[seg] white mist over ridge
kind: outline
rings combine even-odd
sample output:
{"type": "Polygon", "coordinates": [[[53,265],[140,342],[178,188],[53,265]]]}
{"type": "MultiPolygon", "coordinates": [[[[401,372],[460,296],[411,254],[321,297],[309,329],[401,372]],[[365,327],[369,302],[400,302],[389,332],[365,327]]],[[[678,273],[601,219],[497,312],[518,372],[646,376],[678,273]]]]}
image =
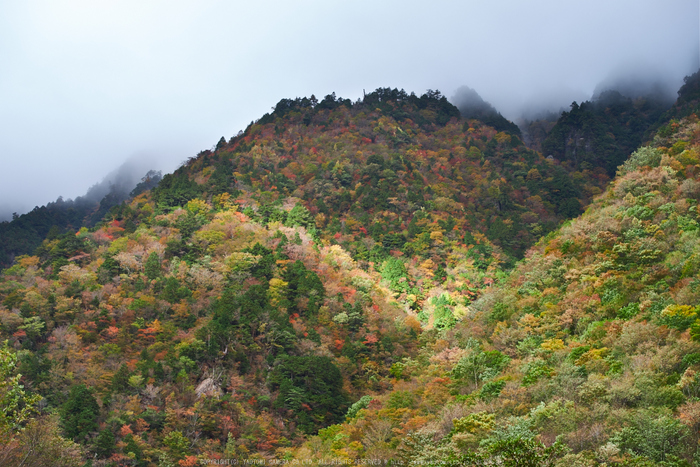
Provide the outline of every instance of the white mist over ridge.
{"type": "Polygon", "coordinates": [[[66,202],[97,204],[109,193],[130,193],[150,170],[161,170],[162,162],[152,155],[141,154],[132,156],[115,169],[102,178],[100,182],[92,184],[85,192],[72,198],[59,195],[52,199],[48,199],[33,206],[2,203],[0,205],[0,222],[12,220],[15,214],[20,215],[30,211],[36,207],[60,200],[66,202]]]}
{"type": "Polygon", "coordinates": [[[466,83],[509,120],[517,120],[525,111],[533,113],[569,107],[572,101],[591,99],[599,83],[628,63],[645,63],[648,69],[662,70],[661,77],[677,91],[683,77],[698,69],[698,4],[696,0],[596,0],[565,2],[550,0],[527,2],[508,0],[495,3],[436,0],[427,11],[425,2],[390,0],[378,3],[367,0],[346,3],[311,0],[300,4],[275,0],[259,3],[169,0],[107,0],[103,2],[30,0],[5,3],[0,20],[0,57],[4,62],[0,81],[0,126],[0,205],[19,212],[58,198],[79,196],[128,154],[157,153],[163,162],[157,169],[172,170],[182,161],[215,144],[221,136],[229,138],[271,109],[281,98],[332,94],[353,100],[378,87],[394,87],[418,94],[434,88],[449,96],[466,83]]]}

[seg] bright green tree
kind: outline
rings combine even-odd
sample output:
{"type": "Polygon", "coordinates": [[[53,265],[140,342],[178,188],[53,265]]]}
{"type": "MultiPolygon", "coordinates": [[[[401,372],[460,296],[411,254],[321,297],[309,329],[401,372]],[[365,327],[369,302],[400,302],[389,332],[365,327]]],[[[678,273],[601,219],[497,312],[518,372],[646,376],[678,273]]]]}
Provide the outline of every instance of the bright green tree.
{"type": "Polygon", "coordinates": [[[9,349],[6,340],[0,348],[0,442],[8,441],[21,430],[24,424],[34,412],[34,406],[41,398],[40,396],[27,394],[20,383],[21,375],[16,372],[18,359],[16,353],[9,349]]]}
{"type": "Polygon", "coordinates": [[[161,262],[157,252],[153,251],[148,257],[144,265],[144,271],[146,276],[151,280],[157,279],[161,274],[161,262]]]}
{"type": "Polygon", "coordinates": [[[290,211],[287,217],[285,224],[291,227],[297,226],[297,225],[309,228],[314,225],[313,218],[310,212],[303,206],[297,204],[290,211]]]}

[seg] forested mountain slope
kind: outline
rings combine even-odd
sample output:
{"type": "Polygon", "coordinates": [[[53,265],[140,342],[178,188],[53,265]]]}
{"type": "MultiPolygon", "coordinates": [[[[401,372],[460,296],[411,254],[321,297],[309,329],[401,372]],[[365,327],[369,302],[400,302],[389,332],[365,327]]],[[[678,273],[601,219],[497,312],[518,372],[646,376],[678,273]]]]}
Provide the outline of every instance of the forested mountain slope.
{"type": "Polygon", "coordinates": [[[47,238],[33,256],[21,256],[2,276],[0,322],[2,333],[19,352],[18,368],[27,390],[43,397],[41,423],[30,424],[26,436],[8,456],[25,452],[30,438],[42,437],[69,450],[77,448],[55,437],[60,433],[82,446],[100,464],[148,465],[155,462],[190,462],[193,457],[270,455],[343,418],[350,404],[369,392],[383,392],[391,388],[391,367],[399,358],[415,355],[422,329],[450,329],[465,314],[467,305],[499,277],[499,265],[511,258],[484,235],[495,221],[507,226],[523,217],[530,222],[521,234],[525,240],[554,227],[563,216],[556,211],[563,201],[580,201],[560,195],[558,183],[573,185],[570,176],[514,140],[474,121],[460,121],[458,111],[436,92],[419,97],[394,90],[379,90],[355,104],[333,98],[285,100],[244,133],[193,159],[154,188],[111,210],[97,227],[47,238]],[[477,199],[495,185],[503,186],[511,164],[524,170],[516,196],[525,197],[526,205],[517,205],[492,188],[485,200],[477,199]],[[465,202],[479,203],[472,220],[464,219],[465,202]],[[527,182],[544,177],[550,181],[529,193],[527,182]],[[468,181],[446,179],[462,170],[468,181]]]}
{"type": "Polygon", "coordinates": [[[497,132],[475,120],[460,121],[458,110],[436,92],[417,97],[397,90],[379,89],[355,104],[329,96],[314,105],[312,99],[282,100],[273,113],[262,118],[228,143],[222,139],[214,152],[205,152],[185,167],[166,177],[154,194],[154,199],[163,207],[175,206],[202,192],[209,196],[225,191],[233,195],[247,213],[268,220],[286,196],[298,197],[312,214],[314,224],[325,242],[339,233],[337,241],[360,260],[373,256],[372,247],[401,250],[410,256],[428,247],[420,233],[429,222],[423,215],[429,213],[443,221],[442,231],[463,237],[465,232],[482,233],[504,250],[508,259],[517,258],[541,235],[553,229],[561,220],[578,214],[592,194],[596,194],[609,179],[595,166],[583,172],[569,172],[525,147],[517,137],[497,132]]]}
{"type": "Polygon", "coordinates": [[[699,265],[697,257],[700,248],[698,215],[700,152],[700,123],[695,113],[673,124],[671,131],[656,135],[650,145],[638,149],[620,168],[614,182],[583,214],[540,242],[506,278],[469,307],[464,319],[450,331],[422,337],[424,344],[416,358],[405,359],[393,367],[396,378],[392,393],[371,396],[345,423],[322,431],[299,456],[346,456],[400,458],[406,462],[437,464],[448,459],[458,465],[485,465],[494,460],[540,459],[532,465],[695,465],[698,450],[700,367],[699,265]]]}
{"type": "Polygon", "coordinates": [[[20,256],[0,279],[0,332],[10,347],[0,349],[0,397],[12,402],[0,420],[0,461],[9,466],[23,458],[40,465],[78,465],[90,458],[93,465],[195,465],[207,459],[388,459],[427,462],[446,460],[481,462],[510,448],[545,458],[621,460],[638,453],[653,462],[694,455],[682,414],[692,409],[697,346],[690,336],[696,319],[693,298],[696,170],[698,141],[696,117],[689,117],[649,148],[639,150],[583,216],[555,232],[561,221],[577,214],[610,180],[600,167],[573,170],[524,147],[516,137],[466,119],[436,91],[419,96],[381,88],[355,103],[334,97],[285,100],[236,137],[198,155],[153,188],[112,209],[97,226],[47,238],[32,256],[20,256]],[[638,448],[635,436],[654,424],[671,430],[658,447],[638,448]],[[610,395],[618,383],[637,395],[621,405],[610,395]],[[509,274],[504,268],[515,263],[540,236],[550,234],[509,274]],[[586,238],[579,231],[599,217],[604,225],[586,238]],[[635,344],[620,350],[627,327],[635,344]],[[565,447],[544,448],[559,434],[565,447]]]}

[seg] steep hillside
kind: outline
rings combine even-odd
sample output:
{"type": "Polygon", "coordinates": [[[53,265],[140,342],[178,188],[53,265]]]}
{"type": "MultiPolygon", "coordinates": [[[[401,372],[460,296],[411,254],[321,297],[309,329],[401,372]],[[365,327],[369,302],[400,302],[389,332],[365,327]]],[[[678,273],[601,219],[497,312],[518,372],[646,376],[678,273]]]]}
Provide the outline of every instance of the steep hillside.
{"type": "Polygon", "coordinates": [[[267,115],[228,142],[222,139],[214,152],[206,152],[164,180],[153,195],[161,209],[176,206],[195,196],[211,197],[225,191],[231,193],[246,214],[267,222],[287,195],[299,198],[312,215],[322,241],[339,243],[360,260],[367,260],[384,251],[397,250],[409,255],[428,255],[430,231],[441,230],[443,234],[458,237],[467,245],[474,243],[468,235],[483,233],[506,253],[505,261],[517,258],[542,234],[552,230],[560,221],[580,213],[587,200],[609,181],[604,172],[593,167],[573,173],[527,149],[517,137],[498,132],[476,120],[460,121],[458,110],[436,92],[417,97],[398,90],[379,89],[354,104],[331,95],[318,103],[313,99],[283,100],[267,115]]]}
{"type": "Polygon", "coordinates": [[[45,466],[39,452],[76,466],[89,457],[94,465],[195,465],[210,459],[366,459],[429,463],[449,459],[481,465],[508,451],[543,458],[630,459],[627,448],[654,461],[692,457],[679,413],[692,405],[693,390],[679,385],[694,374],[697,348],[685,329],[695,322],[693,267],[693,233],[698,225],[694,206],[698,135],[696,119],[688,119],[635,154],[615,182],[580,219],[549,235],[510,275],[506,272],[536,240],[579,212],[610,180],[601,168],[572,168],[527,149],[518,138],[473,120],[461,120],[458,110],[436,91],[422,96],[381,88],[355,103],[334,97],[285,100],[242,133],[193,158],[154,187],[113,208],[97,226],[47,237],[32,256],[19,256],[0,281],[0,332],[10,347],[0,348],[0,398],[11,402],[0,420],[0,463],[17,466],[23,458],[45,466]],[[675,430],[661,440],[663,451],[634,451],[639,433],[657,425],[675,430]],[[608,233],[581,239],[570,232],[599,216],[608,233]],[[620,380],[634,388],[637,399],[621,405],[609,396],[620,380]],[[627,356],[612,328],[640,334],[627,356]],[[649,335],[668,352],[656,356],[649,335]]]}
{"type": "MultiPolygon", "coordinates": [[[[215,151],[205,151],[162,180],[157,187],[113,208],[97,227],[47,237],[32,256],[19,256],[0,281],[0,332],[19,353],[16,368],[8,349],[4,376],[11,382],[16,371],[22,374],[25,390],[43,397],[38,420],[8,442],[26,410],[6,419],[0,427],[6,459],[20,459],[36,439],[55,446],[62,458],[95,457],[94,465],[192,464],[197,458],[279,456],[325,427],[342,421],[352,404],[366,394],[390,391],[401,359],[417,358],[424,330],[448,331],[467,314],[467,306],[502,275],[500,265],[520,255],[532,241],[582,205],[604,179],[586,184],[523,146],[519,140],[474,121],[462,121],[457,110],[435,91],[420,97],[384,88],[355,103],[334,98],[283,100],[267,115],[228,142],[222,138],[215,151]]],[[[21,387],[11,385],[1,390],[22,393],[21,387]]]]}
{"type": "Polygon", "coordinates": [[[539,243],[507,277],[469,307],[464,319],[448,332],[422,336],[418,357],[406,358],[393,367],[393,390],[386,395],[373,394],[348,415],[347,422],[324,430],[296,454],[300,457],[396,458],[420,464],[488,465],[497,459],[516,465],[530,458],[533,465],[695,465],[698,454],[700,391],[700,310],[697,306],[700,282],[698,201],[700,197],[700,122],[694,114],[678,122],[670,133],[657,134],[650,146],[639,148],[622,167],[612,185],[588,207],[585,213],[539,243]]]}

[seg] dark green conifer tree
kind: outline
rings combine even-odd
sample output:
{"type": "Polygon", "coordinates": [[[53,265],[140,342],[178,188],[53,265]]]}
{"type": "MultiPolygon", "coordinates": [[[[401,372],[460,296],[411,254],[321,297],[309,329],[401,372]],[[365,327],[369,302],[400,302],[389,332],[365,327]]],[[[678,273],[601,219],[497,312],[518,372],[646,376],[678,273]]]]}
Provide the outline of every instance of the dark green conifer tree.
{"type": "Polygon", "coordinates": [[[68,399],[61,409],[61,417],[63,428],[67,437],[78,442],[83,442],[88,435],[92,432],[97,431],[97,417],[99,413],[99,407],[94,397],[88,388],[84,385],[80,384],[72,387],[69,394],[68,399]]]}

